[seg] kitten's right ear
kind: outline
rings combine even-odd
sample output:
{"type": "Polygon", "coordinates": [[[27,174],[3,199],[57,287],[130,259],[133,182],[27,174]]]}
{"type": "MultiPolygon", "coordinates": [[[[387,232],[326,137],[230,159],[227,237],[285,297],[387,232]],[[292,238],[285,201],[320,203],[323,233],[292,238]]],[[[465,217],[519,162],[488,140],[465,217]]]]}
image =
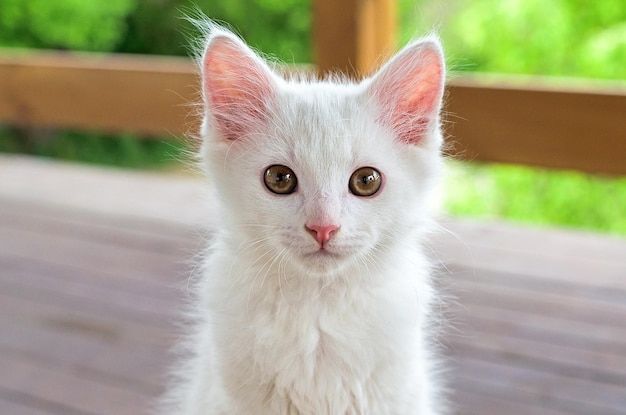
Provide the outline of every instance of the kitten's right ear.
{"type": "Polygon", "coordinates": [[[236,36],[226,31],[217,30],[209,37],[202,61],[202,78],[204,98],[209,119],[224,140],[235,140],[253,130],[255,126],[266,121],[269,114],[268,105],[275,92],[275,79],[269,67],[236,36]]]}

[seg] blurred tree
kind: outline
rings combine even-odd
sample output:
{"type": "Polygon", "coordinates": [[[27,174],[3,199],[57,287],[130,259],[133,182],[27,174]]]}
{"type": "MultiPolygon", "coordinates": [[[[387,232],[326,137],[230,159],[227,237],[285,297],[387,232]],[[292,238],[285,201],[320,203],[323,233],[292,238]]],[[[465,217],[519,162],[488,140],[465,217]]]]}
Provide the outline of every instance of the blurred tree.
{"type": "Polygon", "coordinates": [[[111,0],[103,1],[65,0],[0,0],[0,46],[10,46],[98,51],[110,51],[126,35],[126,24],[124,19],[135,6],[136,0],[111,0]]]}
{"type": "MultiPolygon", "coordinates": [[[[622,0],[605,0],[590,3],[585,0],[446,0],[399,0],[401,39],[405,42],[412,37],[434,29],[441,31],[448,54],[457,70],[597,77],[619,79],[626,79],[626,2],[622,0]]],[[[186,55],[198,34],[184,16],[201,10],[217,22],[225,22],[256,48],[288,62],[311,62],[310,28],[311,24],[311,0],[120,0],[95,1],[73,0],[0,0],[0,46],[12,46],[177,55],[186,55]]]]}
{"type": "Polygon", "coordinates": [[[464,63],[457,69],[497,72],[594,77],[603,78],[626,79],[626,2],[622,0],[604,0],[596,2],[588,2],[584,0],[474,0],[470,2],[455,2],[456,12],[442,26],[447,48],[454,56],[463,57],[464,63]]]}
{"type": "Polygon", "coordinates": [[[192,42],[184,37],[194,38],[199,34],[183,16],[187,15],[196,16],[200,10],[216,22],[224,22],[245,38],[247,42],[266,53],[274,54],[283,60],[294,62],[309,62],[311,57],[309,34],[311,24],[310,7],[310,0],[154,0],[140,2],[128,19],[129,30],[127,35],[119,46],[117,51],[140,53],[186,55],[192,42]]]}
{"type": "Polygon", "coordinates": [[[309,62],[311,57],[309,34],[311,23],[310,0],[118,0],[96,1],[72,0],[0,0],[0,46],[9,46],[97,51],[110,51],[153,54],[186,55],[192,42],[187,38],[199,35],[185,18],[186,14],[197,15],[200,10],[216,21],[225,22],[254,46],[266,53],[274,54],[283,60],[295,62],[309,62]]]}

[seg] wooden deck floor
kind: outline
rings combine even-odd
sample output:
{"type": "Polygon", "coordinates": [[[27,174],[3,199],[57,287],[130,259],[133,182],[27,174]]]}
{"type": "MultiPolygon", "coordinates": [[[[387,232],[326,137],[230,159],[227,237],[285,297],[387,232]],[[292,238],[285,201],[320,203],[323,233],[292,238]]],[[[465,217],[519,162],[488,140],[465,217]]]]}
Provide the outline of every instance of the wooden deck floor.
{"type": "MultiPolygon", "coordinates": [[[[105,170],[19,158],[0,157],[0,415],[148,414],[152,399],[161,392],[170,356],[166,353],[176,336],[173,321],[183,296],[177,288],[189,275],[188,261],[199,244],[198,228],[204,214],[200,203],[201,183],[194,179],[105,170]]],[[[457,236],[441,235],[432,250],[443,266],[439,285],[456,298],[445,311],[451,322],[442,339],[449,357],[452,397],[461,415],[626,415],[626,240],[570,232],[525,229],[502,224],[449,220],[445,224],[457,236]]]]}

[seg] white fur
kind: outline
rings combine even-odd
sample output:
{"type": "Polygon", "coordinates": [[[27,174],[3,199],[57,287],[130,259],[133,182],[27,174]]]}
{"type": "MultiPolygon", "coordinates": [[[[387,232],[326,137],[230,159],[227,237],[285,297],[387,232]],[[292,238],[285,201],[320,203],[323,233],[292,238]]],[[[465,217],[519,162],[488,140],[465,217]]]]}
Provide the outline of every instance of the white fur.
{"type": "MultiPolygon", "coordinates": [[[[206,106],[203,157],[219,226],[212,237],[203,262],[202,278],[194,288],[193,330],[188,339],[185,360],[176,386],[168,393],[164,415],[392,415],[432,415],[444,413],[430,331],[430,308],[435,295],[430,280],[430,265],[422,253],[421,243],[430,227],[430,200],[441,170],[439,117],[442,85],[433,87],[438,96],[427,134],[416,145],[401,141],[386,120],[379,95],[386,94],[384,77],[401,80],[406,69],[391,61],[379,74],[360,83],[285,80],[272,73],[263,62],[230,33],[214,27],[206,43],[232,41],[252,60],[241,72],[270,84],[272,93],[264,100],[268,115],[266,123],[250,120],[250,132],[236,140],[225,139],[214,113],[229,110],[212,103],[207,68],[203,68],[206,106]],[[357,197],[348,190],[348,178],[359,166],[375,166],[384,175],[384,187],[372,198],[357,197]],[[298,175],[298,191],[289,195],[274,195],[266,189],[261,178],[265,169],[274,163],[288,166],[298,175]],[[316,255],[319,247],[303,225],[310,220],[337,222],[341,227],[326,248],[339,257],[316,255]]],[[[423,46],[439,49],[438,41],[432,38],[408,46],[402,54],[412,53],[423,46]]]]}

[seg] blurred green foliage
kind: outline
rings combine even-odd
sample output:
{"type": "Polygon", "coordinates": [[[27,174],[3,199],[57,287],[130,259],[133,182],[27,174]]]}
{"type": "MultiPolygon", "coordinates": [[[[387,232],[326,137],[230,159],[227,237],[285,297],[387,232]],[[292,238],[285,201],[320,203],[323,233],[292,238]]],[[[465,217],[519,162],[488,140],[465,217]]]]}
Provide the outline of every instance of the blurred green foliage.
{"type": "Polygon", "coordinates": [[[0,46],[12,46],[36,48],[46,48],[100,51],[111,51],[127,34],[126,16],[136,7],[136,0],[119,0],[95,1],[73,0],[0,0],[0,46]]]}
{"type": "Polygon", "coordinates": [[[188,163],[187,145],[183,140],[173,139],[139,139],[133,135],[123,134],[113,135],[66,131],[29,130],[7,127],[0,127],[0,152],[28,154],[55,158],[72,161],[77,161],[111,166],[154,169],[171,168],[179,168],[181,163],[188,163]]]}
{"type": "MultiPolygon", "coordinates": [[[[401,43],[431,30],[440,31],[454,70],[574,76],[619,79],[626,79],[626,2],[622,0],[605,0],[594,2],[583,0],[446,0],[398,0],[401,43]]],[[[118,0],[96,1],[70,0],[0,0],[0,46],[14,46],[157,54],[185,55],[198,33],[184,17],[197,15],[198,9],[218,22],[224,22],[240,34],[255,48],[289,62],[310,62],[312,57],[310,37],[311,21],[311,0],[118,0]]]]}
{"type": "Polygon", "coordinates": [[[464,58],[459,69],[512,73],[626,79],[626,2],[622,0],[604,0],[591,2],[586,0],[475,0],[459,4],[457,11],[442,26],[447,48],[456,56],[464,58]]]}
{"type": "Polygon", "coordinates": [[[198,36],[191,23],[185,19],[185,15],[197,16],[199,9],[216,21],[225,22],[256,48],[290,62],[308,62],[311,57],[311,51],[309,31],[311,18],[309,0],[118,0],[96,1],[74,0],[0,0],[0,46],[15,46],[24,47],[155,54],[186,55],[193,42],[189,39],[198,36]]]}
{"type": "Polygon", "coordinates": [[[449,173],[446,178],[446,209],[454,215],[469,216],[484,218],[506,218],[521,222],[544,224],[553,224],[599,230],[616,234],[626,235],[626,216],[623,212],[626,205],[626,177],[617,178],[597,177],[571,171],[550,171],[528,167],[508,165],[490,165],[449,163],[449,173]]]}
{"type": "Polygon", "coordinates": [[[197,17],[200,10],[214,20],[225,24],[238,33],[252,46],[263,52],[272,54],[285,61],[292,62],[309,62],[311,49],[309,31],[311,23],[309,0],[154,0],[139,2],[138,6],[128,18],[129,34],[118,47],[117,51],[139,53],[183,55],[188,53],[188,47],[193,45],[193,39],[199,34],[185,16],[197,17]]]}

